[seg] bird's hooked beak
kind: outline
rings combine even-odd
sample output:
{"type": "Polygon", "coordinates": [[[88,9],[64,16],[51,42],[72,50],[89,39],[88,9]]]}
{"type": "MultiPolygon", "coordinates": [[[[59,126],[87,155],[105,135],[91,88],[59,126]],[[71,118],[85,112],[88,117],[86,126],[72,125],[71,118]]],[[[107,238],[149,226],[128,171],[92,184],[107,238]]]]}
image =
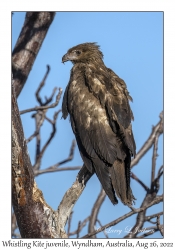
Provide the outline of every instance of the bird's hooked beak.
{"type": "Polygon", "coordinates": [[[70,55],[66,54],[62,57],[62,63],[63,63],[70,60],[69,56],[70,55]]]}
{"type": "Polygon", "coordinates": [[[67,61],[71,61],[73,64],[75,60],[76,62],[77,60],[77,55],[73,52],[69,52],[65,54],[62,58],[62,63],[63,63],[67,61]]]}

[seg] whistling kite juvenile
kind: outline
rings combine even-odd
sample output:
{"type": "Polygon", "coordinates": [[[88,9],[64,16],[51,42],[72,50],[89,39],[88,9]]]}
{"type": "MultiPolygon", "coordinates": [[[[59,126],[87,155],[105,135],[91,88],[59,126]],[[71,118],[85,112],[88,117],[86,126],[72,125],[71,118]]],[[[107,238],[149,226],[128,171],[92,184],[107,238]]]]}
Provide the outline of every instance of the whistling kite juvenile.
{"type": "Polygon", "coordinates": [[[131,122],[133,115],[129,103],[132,99],[128,92],[125,82],[110,69],[106,67],[103,61],[103,55],[96,43],[83,43],[72,48],[62,57],[62,62],[71,61],[74,65],[71,71],[70,79],[64,94],[62,109],[64,120],[70,114],[71,125],[76,138],[80,153],[86,167],[91,174],[95,172],[106,193],[113,204],[118,203],[116,195],[120,198],[123,203],[127,205],[131,205],[134,198],[130,186],[130,172],[131,156],[135,156],[136,147],[132,131],[131,122]]]}

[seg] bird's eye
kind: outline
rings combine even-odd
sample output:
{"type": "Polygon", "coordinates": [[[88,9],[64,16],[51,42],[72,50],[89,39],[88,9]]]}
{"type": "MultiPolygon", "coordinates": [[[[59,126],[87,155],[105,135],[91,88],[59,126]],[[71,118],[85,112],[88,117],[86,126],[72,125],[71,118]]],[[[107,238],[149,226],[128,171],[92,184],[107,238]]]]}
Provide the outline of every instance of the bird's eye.
{"type": "Polygon", "coordinates": [[[77,50],[74,52],[78,55],[82,54],[81,53],[81,51],[77,50]]]}

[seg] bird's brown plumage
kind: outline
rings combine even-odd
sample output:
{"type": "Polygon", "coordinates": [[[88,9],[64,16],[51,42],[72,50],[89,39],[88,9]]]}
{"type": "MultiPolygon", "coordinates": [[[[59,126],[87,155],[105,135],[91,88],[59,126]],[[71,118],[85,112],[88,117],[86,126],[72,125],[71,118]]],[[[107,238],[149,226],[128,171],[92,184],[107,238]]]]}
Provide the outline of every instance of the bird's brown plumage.
{"type": "Polygon", "coordinates": [[[72,48],[62,57],[62,62],[71,61],[74,65],[71,71],[70,79],[63,98],[62,110],[64,120],[70,114],[71,125],[76,138],[80,153],[85,165],[90,173],[96,173],[106,193],[114,205],[118,203],[116,194],[124,204],[131,205],[134,198],[130,186],[130,170],[131,156],[135,156],[135,143],[132,131],[131,122],[133,115],[128,100],[132,100],[127,89],[125,82],[120,78],[110,69],[104,65],[102,52],[99,50],[99,46],[94,43],[83,43],[72,48]]]}

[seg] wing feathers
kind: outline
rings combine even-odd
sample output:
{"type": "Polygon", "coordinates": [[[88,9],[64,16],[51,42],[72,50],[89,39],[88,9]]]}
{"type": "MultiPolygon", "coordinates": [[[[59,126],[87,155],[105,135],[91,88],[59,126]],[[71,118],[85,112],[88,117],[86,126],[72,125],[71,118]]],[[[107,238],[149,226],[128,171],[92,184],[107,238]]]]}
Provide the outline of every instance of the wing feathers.
{"type": "Polygon", "coordinates": [[[90,140],[95,151],[101,159],[111,164],[114,162],[117,156],[117,145],[115,135],[112,134],[112,132],[111,130],[109,134],[108,132],[103,124],[97,121],[95,123],[92,124],[93,130],[91,130],[89,134],[90,140]]]}

